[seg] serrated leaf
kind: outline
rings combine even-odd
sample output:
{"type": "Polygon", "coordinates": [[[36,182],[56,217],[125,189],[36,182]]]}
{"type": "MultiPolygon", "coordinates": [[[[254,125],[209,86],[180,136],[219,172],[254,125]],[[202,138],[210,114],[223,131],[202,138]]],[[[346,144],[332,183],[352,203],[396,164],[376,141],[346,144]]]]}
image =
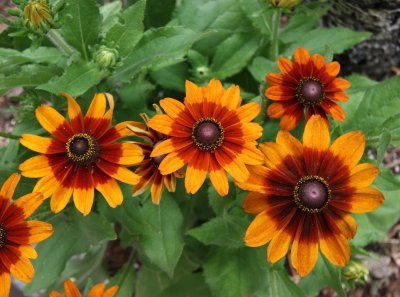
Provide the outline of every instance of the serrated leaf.
{"type": "Polygon", "coordinates": [[[254,33],[239,33],[230,36],[226,39],[218,46],[211,65],[211,70],[212,76],[218,79],[223,79],[239,72],[245,67],[257,50],[259,45],[259,35],[254,33]]]}
{"type": "Polygon", "coordinates": [[[72,64],[66,68],[62,76],[56,77],[44,84],[39,85],[37,88],[57,95],[61,92],[65,92],[70,94],[72,96],[78,96],[86,92],[90,88],[97,84],[106,76],[106,72],[98,68],[95,64],[91,62],[76,64],[72,64]]]}
{"type": "Polygon", "coordinates": [[[253,61],[248,65],[248,69],[252,75],[255,80],[259,82],[264,82],[266,79],[266,75],[269,73],[279,72],[279,70],[275,62],[274,62],[263,57],[257,57],[253,59],[253,61]]]}
{"type": "Polygon", "coordinates": [[[132,77],[136,75],[141,71],[149,69],[156,70],[181,61],[190,47],[199,37],[199,35],[193,31],[188,29],[176,27],[167,27],[150,30],[145,33],[142,39],[133,51],[122,61],[122,65],[116,69],[110,80],[114,83],[121,81],[129,81],[132,77]]]}
{"type": "Polygon", "coordinates": [[[61,34],[68,43],[80,52],[85,60],[89,60],[88,47],[94,45],[99,37],[101,25],[102,17],[100,13],[99,8],[95,0],[69,0],[66,5],[66,7],[61,11],[65,18],[72,18],[63,24],[61,28],[60,27],[61,34]]]}
{"type": "Polygon", "coordinates": [[[0,95],[5,92],[13,88],[18,87],[35,87],[48,81],[53,77],[58,74],[59,69],[54,67],[44,66],[31,64],[21,66],[20,70],[16,73],[11,74],[0,79],[0,95]]]}
{"type": "Polygon", "coordinates": [[[338,28],[318,28],[300,35],[296,40],[287,47],[283,53],[283,55],[288,56],[292,56],[296,48],[301,47],[305,47],[312,53],[320,52],[324,52],[326,44],[330,47],[334,53],[341,53],[345,50],[365,40],[371,36],[371,33],[367,32],[356,32],[346,28],[336,27],[338,28]]]}
{"type": "Polygon", "coordinates": [[[183,216],[178,206],[171,196],[164,192],[160,205],[154,205],[149,198],[141,207],[136,200],[131,200],[126,202],[125,213],[123,217],[125,225],[131,233],[139,237],[139,243],[144,252],[151,262],[158,266],[170,276],[172,276],[175,268],[182,253],[184,244],[183,235],[183,216]]]}
{"type": "Polygon", "coordinates": [[[133,5],[128,8],[121,14],[120,21],[113,26],[108,32],[105,38],[106,44],[111,47],[116,47],[121,57],[123,58],[131,52],[142,37],[143,36],[144,26],[143,21],[145,13],[146,4],[146,0],[140,0],[133,5]]]}
{"type": "Polygon", "coordinates": [[[224,215],[223,217],[219,217],[211,219],[207,222],[196,228],[191,229],[187,233],[203,243],[207,245],[213,245],[229,247],[236,248],[244,246],[244,236],[248,223],[245,219],[240,217],[228,215],[224,215]]]}
{"type": "Polygon", "coordinates": [[[58,279],[65,266],[67,261],[75,254],[88,251],[89,247],[97,245],[109,240],[116,240],[116,235],[113,226],[102,217],[92,212],[89,216],[84,217],[74,209],[73,210],[65,212],[68,218],[61,216],[54,217],[50,222],[55,230],[54,234],[48,239],[38,244],[36,250],[39,255],[39,259],[33,262],[35,269],[35,276],[31,283],[26,286],[24,290],[26,294],[31,294],[42,289],[50,288],[58,279]]]}
{"type": "MultiPolygon", "coordinates": [[[[387,80],[369,87],[365,90],[365,94],[359,101],[357,106],[350,111],[354,113],[348,115],[348,116],[342,125],[344,132],[360,129],[366,134],[367,138],[379,136],[382,132],[382,126],[392,135],[392,141],[396,132],[400,134],[400,130],[398,124],[399,112],[398,110],[400,98],[400,77],[394,77],[387,80]]],[[[355,99],[351,98],[349,102],[355,99]]]]}

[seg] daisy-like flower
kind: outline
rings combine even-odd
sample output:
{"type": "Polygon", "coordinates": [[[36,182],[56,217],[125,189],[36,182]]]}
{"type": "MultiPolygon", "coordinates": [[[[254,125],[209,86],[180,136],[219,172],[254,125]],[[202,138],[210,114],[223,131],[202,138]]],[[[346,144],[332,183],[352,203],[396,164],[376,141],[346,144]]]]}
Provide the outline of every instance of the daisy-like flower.
{"type": "Polygon", "coordinates": [[[342,267],[348,262],[350,255],[348,240],[353,238],[357,229],[357,223],[350,213],[365,213],[374,210],[385,200],[380,191],[370,186],[378,174],[378,168],[374,165],[366,163],[356,165],[364,153],[365,137],[361,131],[350,132],[339,137],[330,145],[329,129],[325,121],[319,116],[312,116],[305,126],[302,144],[287,131],[280,131],[277,136],[276,143],[270,142],[261,144],[260,148],[265,156],[266,167],[256,165],[251,169],[252,175],[248,182],[241,186],[251,191],[245,199],[243,204],[245,211],[257,215],[248,228],[245,238],[246,245],[254,247],[261,246],[269,242],[267,254],[269,261],[275,262],[284,257],[291,245],[291,262],[301,276],[305,276],[313,269],[318,257],[318,246],[329,261],[336,265],[342,267]]]}
{"type": "Polygon", "coordinates": [[[41,126],[55,137],[49,138],[24,133],[20,141],[22,145],[41,154],[25,161],[19,167],[24,176],[32,178],[41,178],[35,186],[34,191],[42,192],[46,198],[52,195],[50,204],[52,211],[57,213],[64,209],[72,194],[76,208],[85,215],[89,214],[93,205],[95,188],[102,194],[111,207],[115,207],[121,204],[123,200],[121,188],[115,179],[128,184],[136,184],[140,181],[140,177],[125,167],[138,164],[142,161],[144,156],[141,148],[137,144],[123,142],[118,144],[116,141],[123,137],[134,134],[125,127],[129,124],[137,126],[137,122],[123,122],[111,127],[112,116],[114,105],[113,97],[109,94],[103,93],[96,94],[84,118],[80,107],[72,97],[63,93],[68,101],[68,108],[69,122],[53,108],[45,105],[36,108],[36,116],[41,126]],[[106,111],[106,99],[108,99],[110,109],[106,111]]]}
{"type": "Polygon", "coordinates": [[[29,259],[37,259],[37,254],[31,244],[40,242],[52,235],[53,229],[51,225],[45,222],[37,221],[33,220],[25,221],[42,203],[44,199],[43,194],[35,192],[25,195],[16,200],[12,203],[12,197],[20,179],[20,174],[12,174],[3,185],[0,191],[0,297],[9,297],[11,281],[10,274],[12,274],[18,279],[23,282],[30,282],[34,275],[34,269],[29,259]]]}
{"type": "Polygon", "coordinates": [[[256,147],[256,139],[262,136],[262,128],[259,124],[251,122],[260,112],[260,105],[254,102],[241,106],[242,101],[239,87],[235,85],[225,90],[219,80],[211,80],[207,87],[199,87],[190,81],[186,81],[186,95],[184,103],[167,97],[159,102],[166,113],[165,115],[155,115],[148,123],[149,127],[171,137],[156,146],[151,153],[151,157],[155,157],[168,154],[159,165],[159,169],[163,175],[171,174],[187,164],[185,183],[186,191],[193,194],[197,192],[205,180],[207,173],[209,173],[211,181],[217,192],[222,196],[228,194],[229,186],[226,171],[237,181],[245,181],[250,176],[246,164],[256,165],[263,163],[263,155],[256,147]]]}
{"type": "Polygon", "coordinates": [[[335,77],[339,74],[340,69],[340,65],[337,61],[326,64],[323,56],[319,54],[315,54],[310,58],[309,52],[304,48],[297,48],[294,53],[294,63],[288,59],[283,57],[277,60],[277,64],[282,74],[275,73],[267,74],[266,78],[270,87],[265,91],[265,96],[270,99],[276,101],[269,106],[267,110],[268,116],[272,118],[281,118],[280,125],[281,129],[290,131],[296,127],[304,115],[304,110],[306,110],[306,121],[314,114],[319,115],[328,122],[326,114],[328,114],[338,121],[342,122],[345,118],[345,112],[335,101],[344,102],[348,100],[348,96],[342,91],[350,87],[350,83],[344,79],[335,77]]]}
{"type": "MultiPolygon", "coordinates": [[[[89,292],[87,296],[88,297],[113,297],[117,292],[119,288],[118,286],[113,286],[105,291],[106,285],[103,283],[102,283],[95,285],[89,292]]],[[[72,281],[68,279],[64,283],[64,285],[65,297],[82,297],[82,296],[79,290],[76,286],[72,281]]],[[[56,291],[52,291],[50,294],[50,297],[62,297],[64,296],[60,293],[56,291]]]]}
{"type": "MultiPolygon", "coordinates": [[[[145,157],[141,165],[136,169],[135,173],[141,176],[140,182],[133,187],[133,197],[142,194],[151,184],[151,195],[153,203],[158,205],[159,204],[164,184],[169,192],[174,192],[176,187],[176,177],[183,177],[182,172],[178,171],[166,175],[162,175],[159,169],[159,165],[166,156],[166,154],[155,157],[150,157],[152,150],[169,137],[148,127],[145,130],[137,126],[128,126],[137,136],[142,138],[148,143],[137,143],[143,150],[145,157]]],[[[147,126],[149,119],[146,114],[140,114],[147,126]]],[[[163,114],[160,110],[159,114],[163,114]]]]}

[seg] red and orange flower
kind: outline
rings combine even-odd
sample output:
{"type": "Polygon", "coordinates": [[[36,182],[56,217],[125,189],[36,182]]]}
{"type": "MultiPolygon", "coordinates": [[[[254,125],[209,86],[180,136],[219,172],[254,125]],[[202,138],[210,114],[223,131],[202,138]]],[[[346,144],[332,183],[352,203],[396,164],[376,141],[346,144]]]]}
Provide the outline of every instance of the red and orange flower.
{"type": "MultiPolygon", "coordinates": [[[[153,203],[159,205],[164,184],[169,192],[174,192],[176,188],[176,177],[183,177],[183,173],[180,171],[173,172],[170,174],[162,175],[159,169],[160,164],[166,155],[162,155],[155,157],[150,157],[152,150],[169,137],[148,127],[144,130],[137,126],[127,126],[138,136],[148,142],[146,143],[137,143],[143,150],[145,156],[141,165],[136,169],[135,173],[141,177],[139,183],[134,186],[133,191],[133,196],[137,196],[143,193],[151,185],[151,195],[153,203]]],[[[141,114],[147,126],[149,119],[146,114],[141,114]]],[[[161,115],[163,113],[159,111],[161,115]]]]}
{"type": "Polygon", "coordinates": [[[9,297],[11,281],[10,274],[12,274],[21,281],[26,282],[30,282],[34,275],[34,269],[29,259],[37,259],[37,254],[31,244],[40,242],[52,235],[53,229],[51,225],[45,222],[33,220],[25,221],[42,203],[44,199],[43,194],[35,192],[25,195],[11,203],[14,192],[20,179],[20,174],[12,174],[3,185],[0,191],[0,297],[9,297]]]}
{"type": "Polygon", "coordinates": [[[357,228],[357,223],[350,213],[365,213],[374,210],[385,200],[380,191],[370,186],[378,174],[378,168],[374,165],[366,163],[356,165],[364,153],[365,137],[361,131],[348,133],[338,138],[330,145],[329,129],[325,121],[319,116],[312,116],[305,126],[302,144],[287,131],[280,131],[277,136],[276,143],[270,142],[261,144],[260,148],[264,154],[266,166],[255,166],[251,168],[252,177],[242,187],[251,191],[243,202],[244,210],[257,215],[248,228],[245,238],[246,245],[256,247],[269,243],[267,256],[270,262],[275,262],[284,257],[291,245],[291,261],[301,276],[305,276],[313,269],[318,257],[318,244],[325,257],[334,264],[342,267],[348,262],[350,255],[348,240],[355,236],[357,228]]]}
{"type": "Polygon", "coordinates": [[[205,180],[207,173],[209,173],[211,181],[217,192],[222,196],[228,194],[229,186],[226,171],[237,181],[245,181],[250,176],[246,165],[254,165],[263,163],[263,156],[256,146],[256,139],[262,136],[262,128],[259,124],[251,122],[260,112],[260,105],[254,102],[241,106],[242,101],[239,87],[235,85],[225,90],[219,80],[211,80],[207,87],[199,87],[190,81],[186,81],[186,96],[184,103],[167,97],[159,102],[166,113],[165,115],[155,115],[148,123],[149,127],[171,137],[156,146],[150,156],[155,157],[168,154],[161,162],[159,168],[163,175],[171,174],[187,164],[185,183],[186,191],[193,194],[197,192],[205,180]]]}
{"type": "Polygon", "coordinates": [[[277,60],[277,64],[282,74],[275,73],[267,74],[266,79],[270,87],[265,91],[265,96],[270,99],[276,101],[269,106],[267,110],[268,116],[272,118],[281,118],[280,125],[281,129],[290,131],[298,125],[304,114],[304,108],[306,111],[306,121],[314,114],[319,115],[328,122],[326,113],[336,120],[342,122],[345,118],[345,111],[334,101],[344,102],[348,100],[348,96],[343,91],[350,87],[350,83],[344,79],[335,77],[339,74],[340,69],[340,65],[337,61],[326,64],[323,56],[319,54],[315,54],[310,58],[309,52],[304,48],[297,48],[294,53],[294,63],[288,59],[283,57],[277,60]]]}
{"type": "MultiPolygon", "coordinates": [[[[113,297],[117,292],[119,288],[118,286],[113,286],[108,289],[105,292],[106,285],[102,283],[95,285],[89,292],[87,296],[88,297],[113,297]]],[[[82,296],[79,290],[76,286],[72,281],[68,279],[64,282],[64,286],[65,296],[68,297],[82,297],[82,296]]],[[[62,297],[64,296],[60,293],[56,291],[52,291],[50,294],[50,297],[62,297]]]]}
{"type": "Polygon", "coordinates": [[[89,214],[93,205],[95,188],[102,194],[111,207],[116,207],[122,203],[123,197],[120,187],[115,180],[116,179],[128,184],[136,184],[140,181],[140,177],[125,167],[138,164],[142,161],[144,156],[142,150],[138,145],[131,143],[116,143],[118,139],[134,134],[125,127],[129,124],[136,126],[137,122],[122,122],[110,128],[114,105],[113,97],[109,94],[103,93],[96,94],[84,118],[80,107],[72,97],[63,93],[68,101],[69,122],[53,108],[43,105],[36,109],[36,116],[41,126],[55,137],[49,138],[28,134],[23,134],[20,143],[26,147],[42,154],[29,159],[19,166],[23,176],[34,178],[41,178],[35,186],[34,191],[42,192],[46,198],[52,196],[50,205],[53,212],[57,213],[64,209],[72,195],[77,209],[85,215],[89,214]],[[106,103],[107,99],[111,108],[106,112],[106,103]]]}

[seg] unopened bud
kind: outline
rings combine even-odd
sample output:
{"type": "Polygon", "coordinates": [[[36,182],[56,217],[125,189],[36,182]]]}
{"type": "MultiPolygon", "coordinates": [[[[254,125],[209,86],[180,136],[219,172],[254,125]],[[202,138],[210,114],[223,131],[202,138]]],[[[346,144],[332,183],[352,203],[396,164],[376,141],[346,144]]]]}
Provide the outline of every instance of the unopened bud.
{"type": "Polygon", "coordinates": [[[348,265],[343,269],[343,275],[347,280],[352,281],[356,283],[363,283],[367,280],[369,273],[368,269],[362,265],[363,264],[358,262],[352,261],[350,261],[348,265]]]}
{"type": "Polygon", "coordinates": [[[269,1],[271,4],[280,8],[291,8],[297,5],[302,1],[300,0],[269,0],[269,1]]]}
{"type": "Polygon", "coordinates": [[[46,0],[29,0],[23,11],[24,24],[31,30],[37,33],[43,34],[47,32],[49,28],[51,28],[53,22],[52,20],[52,16],[49,10],[49,7],[46,0]]]}
{"type": "Polygon", "coordinates": [[[118,54],[119,55],[117,50],[108,48],[104,46],[101,46],[94,54],[93,58],[95,63],[101,67],[102,68],[111,68],[115,66],[117,62],[118,58],[118,54]]]}

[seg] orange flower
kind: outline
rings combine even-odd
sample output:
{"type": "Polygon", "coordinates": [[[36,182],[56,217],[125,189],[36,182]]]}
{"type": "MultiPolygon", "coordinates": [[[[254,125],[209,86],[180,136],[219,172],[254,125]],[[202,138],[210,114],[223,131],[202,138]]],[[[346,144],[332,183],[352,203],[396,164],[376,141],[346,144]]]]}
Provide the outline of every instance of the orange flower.
{"type": "Polygon", "coordinates": [[[151,154],[152,157],[168,154],[161,162],[159,168],[163,175],[171,174],[187,164],[185,183],[186,191],[193,194],[197,192],[205,180],[207,173],[209,173],[211,181],[218,193],[223,196],[227,194],[229,187],[226,171],[237,181],[246,181],[250,174],[245,164],[262,164],[263,156],[256,146],[256,139],[262,136],[262,128],[259,124],[250,122],[260,113],[260,105],[254,102],[241,106],[242,101],[239,87],[235,85],[225,90],[219,80],[211,80],[207,87],[199,87],[190,81],[186,81],[186,96],[184,104],[174,99],[168,98],[161,100],[160,104],[167,115],[155,115],[148,123],[149,127],[164,134],[172,136],[156,146],[151,154]]]}
{"type": "MultiPolygon", "coordinates": [[[[114,286],[105,291],[106,284],[102,283],[101,283],[96,285],[89,291],[87,297],[113,297],[116,293],[117,292],[119,287],[118,286],[114,286]]],[[[79,290],[76,286],[72,281],[68,279],[64,283],[64,289],[66,297],[82,297],[82,296],[79,290]]],[[[50,297],[62,297],[64,296],[60,293],[56,291],[52,291],[50,294],[50,297]]]]}
{"type": "Polygon", "coordinates": [[[275,73],[267,74],[266,79],[270,86],[266,91],[265,96],[272,100],[277,101],[268,106],[267,113],[270,118],[281,118],[280,125],[281,129],[290,131],[297,126],[304,114],[304,109],[306,109],[306,121],[314,114],[320,115],[328,123],[326,112],[336,120],[342,122],[345,118],[345,113],[341,107],[333,101],[345,102],[349,98],[343,91],[351,86],[347,80],[340,78],[336,78],[340,70],[340,65],[337,61],[326,64],[323,56],[319,54],[315,54],[310,58],[309,52],[304,48],[297,48],[294,53],[294,63],[288,59],[283,57],[278,60],[277,64],[282,74],[275,73]]]}
{"type": "MultiPolygon", "coordinates": [[[[165,175],[162,175],[159,169],[160,164],[166,155],[162,155],[155,157],[150,157],[153,149],[168,138],[166,135],[159,133],[148,127],[146,129],[142,129],[136,126],[128,126],[135,134],[148,142],[149,143],[137,143],[143,150],[145,157],[141,165],[136,169],[135,173],[141,176],[139,183],[134,186],[133,193],[133,197],[142,194],[150,185],[152,182],[151,193],[153,203],[158,205],[160,200],[163,188],[164,184],[169,192],[174,192],[176,187],[176,177],[182,177],[183,175],[180,171],[165,175]]],[[[146,114],[141,114],[147,126],[149,119],[146,114]]]]}
{"type": "Polygon", "coordinates": [[[41,205],[44,199],[43,194],[35,192],[25,195],[11,203],[14,192],[20,179],[20,174],[12,174],[3,185],[0,191],[0,296],[5,297],[9,296],[11,282],[10,273],[22,282],[30,282],[34,275],[34,269],[29,259],[37,259],[37,254],[31,244],[40,242],[52,235],[53,229],[51,225],[44,222],[32,220],[28,221],[23,221],[27,218],[41,205]]]}
{"type": "Polygon", "coordinates": [[[370,186],[378,174],[378,168],[374,165],[366,163],[356,165],[364,153],[365,137],[361,131],[351,132],[341,136],[331,145],[328,126],[320,116],[312,116],[306,125],[302,144],[288,132],[280,131],[277,136],[276,143],[270,142],[261,144],[260,148],[265,156],[266,167],[256,165],[251,169],[252,177],[243,187],[251,191],[243,202],[244,210],[257,215],[248,228],[245,238],[246,245],[256,247],[269,243],[267,256],[270,262],[275,262],[285,256],[292,243],[291,256],[292,263],[301,276],[305,276],[313,269],[318,257],[318,243],[322,252],[333,264],[343,267],[348,262],[350,255],[348,240],[353,238],[357,229],[357,223],[350,213],[365,213],[374,210],[383,202],[384,198],[381,192],[370,186]]]}
{"type": "Polygon", "coordinates": [[[129,170],[124,166],[139,164],[143,159],[143,153],[140,147],[132,143],[114,143],[119,139],[133,134],[125,127],[128,123],[136,126],[137,122],[122,122],[110,128],[114,104],[113,98],[110,94],[98,93],[94,98],[84,118],[80,107],[74,99],[67,94],[61,94],[68,99],[69,122],[53,108],[43,105],[36,109],[36,116],[41,126],[55,137],[47,138],[29,134],[23,134],[20,143],[26,147],[42,154],[29,159],[19,166],[23,176],[34,178],[42,177],[35,186],[34,191],[42,192],[46,198],[52,196],[50,205],[53,212],[57,213],[64,209],[72,194],[76,208],[85,215],[89,214],[93,204],[95,187],[102,194],[111,207],[115,207],[123,202],[123,197],[120,187],[115,180],[116,179],[128,184],[137,184],[141,178],[129,170]],[[110,109],[106,113],[106,97],[110,105],[110,109]]]}

